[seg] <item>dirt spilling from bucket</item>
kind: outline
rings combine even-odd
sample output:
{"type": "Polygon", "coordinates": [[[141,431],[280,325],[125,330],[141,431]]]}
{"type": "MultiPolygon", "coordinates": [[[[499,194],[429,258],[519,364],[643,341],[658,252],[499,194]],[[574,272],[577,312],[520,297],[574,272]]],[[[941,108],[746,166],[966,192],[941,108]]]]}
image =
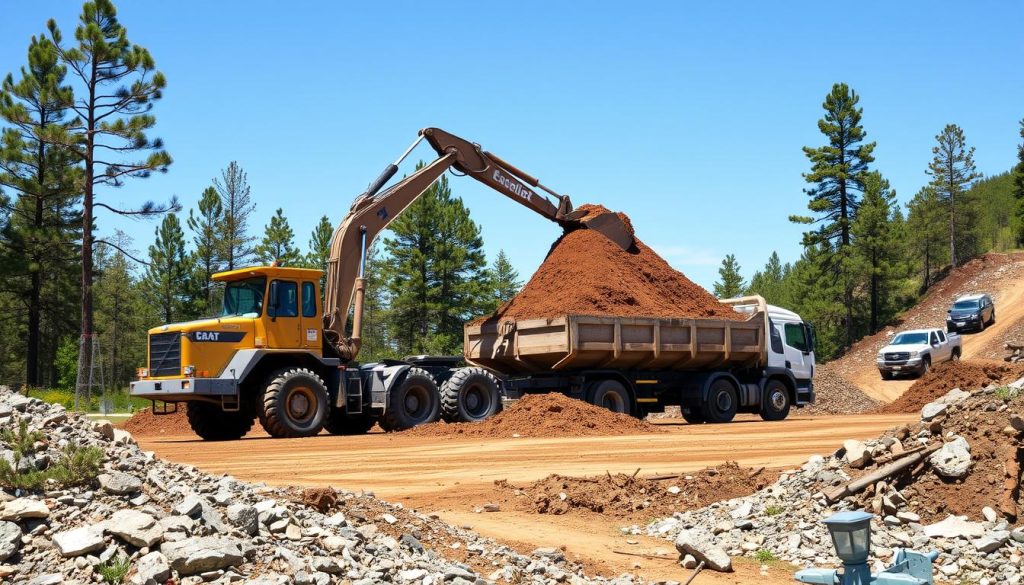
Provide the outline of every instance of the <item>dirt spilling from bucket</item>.
{"type": "MultiPolygon", "coordinates": [[[[493,314],[476,321],[499,321],[532,318],[553,318],[569,314],[599,316],[678,318],[712,318],[742,321],[746,316],[721,303],[710,293],[691,281],[638,239],[630,250],[623,250],[597,231],[588,229],[577,229],[564,234],[554,243],[544,261],[520,293],[493,314]]],[[[577,208],[593,214],[607,212],[605,208],[595,205],[584,205],[577,208]]],[[[620,213],[620,217],[632,233],[628,217],[620,213]]]]}
{"type": "Polygon", "coordinates": [[[925,405],[941,397],[954,388],[959,388],[965,391],[973,391],[992,385],[1001,385],[1020,379],[1024,374],[1024,364],[1012,364],[991,360],[962,360],[958,362],[945,362],[934,367],[919,379],[897,400],[880,408],[877,412],[894,414],[917,412],[925,405]]]}
{"type": "Polygon", "coordinates": [[[142,409],[129,418],[122,424],[122,428],[134,436],[183,435],[192,435],[193,433],[187,419],[185,406],[181,403],[176,413],[164,415],[154,415],[149,408],[142,409]]]}
{"type": "Polygon", "coordinates": [[[415,427],[401,434],[429,437],[443,437],[460,436],[485,438],[607,436],[665,432],[653,424],[624,414],[619,414],[561,394],[560,393],[528,395],[516,401],[506,409],[491,418],[476,423],[446,423],[442,421],[415,427]]]}

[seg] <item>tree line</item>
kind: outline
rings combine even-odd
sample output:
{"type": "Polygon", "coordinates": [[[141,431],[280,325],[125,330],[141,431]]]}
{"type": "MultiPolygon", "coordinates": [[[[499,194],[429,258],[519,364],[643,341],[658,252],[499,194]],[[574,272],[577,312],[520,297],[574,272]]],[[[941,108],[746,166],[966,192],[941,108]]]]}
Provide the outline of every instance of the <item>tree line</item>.
{"type": "Polygon", "coordinates": [[[743,294],[760,294],[770,303],[792,309],[816,326],[819,356],[827,360],[838,356],[860,338],[878,331],[920,298],[936,280],[966,261],[990,250],[1004,251],[1024,245],[1024,119],[1021,123],[1017,165],[1006,173],[984,179],[976,170],[973,151],[961,127],[949,123],[936,136],[926,173],[930,180],[902,207],[891,185],[874,165],[874,142],[867,142],[858,94],[845,84],[836,83],[823,102],[824,115],[817,123],[826,145],[803,148],[811,167],[805,175],[809,216],[792,216],[789,220],[808,227],[802,238],[803,254],[793,263],[783,263],[775,251],[747,283],[733,254],[724,257],[713,290],[720,299],[743,294]]]}
{"type": "MultiPolygon", "coordinates": [[[[156,124],[155,108],[168,84],[148,50],[130,40],[111,0],[92,0],[84,3],[71,39],[66,40],[54,19],[29,42],[25,64],[0,81],[0,383],[74,388],[79,362],[88,368],[96,340],[108,387],[124,387],[146,360],[146,330],[159,324],[217,315],[221,301],[221,288],[211,279],[215,272],[277,261],[284,266],[326,267],[334,227],[326,215],[313,228],[303,252],[282,209],[277,209],[258,237],[249,228],[256,207],[244,169],[231,161],[209,185],[201,188],[197,206],[185,213],[175,197],[163,202],[141,200],[129,206],[114,205],[112,194],[137,181],[169,170],[173,160],[161,139],[151,136],[156,124]],[[127,234],[103,228],[110,215],[138,218],[161,218],[152,241],[140,254],[127,234]]],[[[391,357],[420,352],[458,353],[462,320],[491,309],[515,294],[520,282],[503,251],[489,267],[484,256],[480,230],[443,180],[401,216],[370,256],[366,358],[391,357]]]]}

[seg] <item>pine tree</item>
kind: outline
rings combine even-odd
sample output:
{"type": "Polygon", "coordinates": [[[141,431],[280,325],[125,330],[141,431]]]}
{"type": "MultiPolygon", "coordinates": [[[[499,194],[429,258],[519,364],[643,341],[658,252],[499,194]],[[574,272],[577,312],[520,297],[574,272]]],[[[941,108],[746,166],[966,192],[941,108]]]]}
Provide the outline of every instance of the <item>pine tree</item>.
{"type": "Polygon", "coordinates": [[[300,254],[298,250],[294,245],[294,233],[283,214],[283,210],[279,207],[265,227],[265,234],[260,244],[255,251],[258,260],[266,265],[275,262],[285,266],[295,266],[299,264],[300,254]]]}
{"type": "Polygon", "coordinates": [[[221,177],[212,181],[220,199],[223,215],[219,224],[220,248],[218,252],[226,270],[232,270],[244,266],[252,257],[254,253],[252,243],[255,238],[248,233],[248,221],[255,208],[255,204],[251,200],[251,194],[246,175],[237,162],[233,161],[221,173],[221,177]]]}
{"type": "Polygon", "coordinates": [[[891,190],[889,183],[879,172],[875,171],[868,174],[865,183],[865,191],[855,221],[851,227],[858,264],[858,272],[865,275],[869,304],[869,335],[879,330],[881,320],[886,317],[884,303],[889,296],[893,278],[897,275],[897,267],[900,255],[899,242],[893,238],[893,212],[895,205],[895,192],[891,190]]]}
{"type": "Polygon", "coordinates": [[[108,384],[115,388],[125,388],[134,376],[135,368],[146,361],[146,334],[148,327],[161,321],[153,306],[147,302],[132,271],[130,260],[122,250],[131,249],[131,241],[124,233],[118,232],[111,239],[118,249],[103,244],[97,245],[96,262],[98,275],[95,288],[96,300],[96,324],[102,340],[101,346],[108,359],[104,369],[108,384]]]}
{"type": "Polygon", "coordinates": [[[362,340],[360,355],[361,359],[367,362],[379,361],[383,359],[398,359],[402,357],[396,350],[390,335],[390,324],[386,293],[386,264],[379,251],[379,246],[375,242],[367,251],[365,271],[366,284],[364,306],[362,340]]]}
{"type": "Polygon", "coordinates": [[[518,271],[513,267],[504,250],[499,250],[492,267],[490,271],[493,279],[493,291],[494,300],[492,310],[511,300],[521,289],[523,284],[519,277],[518,271]]]}
{"type": "Polygon", "coordinates": [[[841,293],[836,302],[846,307],[845,329],[847,346],[854,341],[853,282],[850,271],[851,226],[859,204],[859,192],[863,193],[868,164],[874,161],[873,154],[875,143],[863,143],[866,134],[861,123],[863,109],[857,107],[859,96],[844,83],[836,83],[823,104],[826,114],[818,123],[819,130],[828,138],[828,144],[818,148],[804,147],[804,153],[812,163],[811,172],[804,175],[806,181],[814,186],[804,191],[811,197],[807,208],[818,217],[790,216],[791,221],[804,224],[821,224],[817,230],[804,234],[804,246],[826,244],[819,250],[834,283],[842,283],[841,293]]]}
{"type": "Polygon", "coordinates": [[[941,201],[932,187],[925,187],[918,192],[908,204],[907,230],[911,254],[919,258],[921,262],[922,283],[920,289],[922,293],[931,285],[933,275],[945,263],[948,250],[944,245],[946,220],[941,201]]]}
{"type": "Polygon", "coordinates": [[[156,118],[151,113],[154,103],[161,98],[166,81],[162,73],[156,70],[154,60],[147,49],[129,42],[126,28],[118,21],[116,8],[110,0],[95,0],[84,3],[75,34],[76,46],[64,47],[61,32],[53,19],[47,23],[51,38],[63,62],[80,85],[77,97],[70,105],[80,121],[73,130],[73,145],[84,163],[82,214],[81,331],[83,336],[94,333],[93,281],[95,269],[93,265],[95,214],[98,207],[121,216],[150,217],[179,209],[175,198],[165,206],[148,201],[133,209],[118,208],[96,200],[96,187],[122,187],[125,178],[146,178],[153,172],[165,172],[172,161],[160,139],[150,140],[146,133],[156,125],[156,118]]]}
{"type": "MultiPolygon", "coordinates": [[[[25,354],[25,382],[30,387],[39,386],[42,378],[40,356],[46,343],[55,348],[59,338],[43,339],[44,319],[63,322],[69,303],[67,299],[48,308],[58,313],[46,315],[44,291],[59,281],[67,279],[77,260],[74,250],[76,226],[82,219],[75,209],[77,202],[76,188],[79,177],[74,151],[61,144],[70,142],[66,117],[68,104],[74,99],[72,89],[64,83],[67,68],[60,64],[57,49],[48,38],[32,37],[28,52],[28,66],[21,69],[21,78],[16,82],[10,74],[0,84],[0,117],[8,126],[0,138],[0,187],[8,187],[18,196],[13,205],[8,197],[0,201],[0,206],[9,220],[4,226],[3,235],[9,254],[4,284],[25,302],[26,337],[25,354]]],[[[56,330],[53,335],[62,336],[66,331],[56,330]]]]}
{"type": "Polygon", "coordinates": [[[806,247],[800,259],[794,263],[790,273],[785,280],[786,293],[793,302],[787,307],[801,315],[802,319],[815,325],[817,342],[816,354],[821,361],[826,361],[837,357],[846,345],[846,326],[847,310],[842,304],[836,302],[836,298],[841,298],[844,282],[835,280],[826,260],[832,252],[825,243],[806,247]]]}
{"type": "Polygon", "coordinates": [[[194,249],[192,263],[196,267],[194,279],[201,301],[199,311],[208,313],[215,306],[213,274],[221,270],[221,261],[218,251],[220,238],[219,229],[223,219],[223,210],[217,191],[212,187],[206,187],[198,203],[198,215],[190,209],[187,224],[193,234],[194,249]]]}
{"type": "Polygon", "coordinates": [[[331,224],[329,219],[326,215],[321,217],[318,223],[311,234],[308,246],[308,251],[305,258],[305,265],[310,268],[318,269],[326,272],[330,253],[330,246],[334,231],[334,227],[331,224]]]}
{"type": "Polygon", "coordinates": [[[755,272],[747,289],[747,294],[755,294],[763,297],[770,304],[783,306],[787,305],[783,287],[786,273],[790,265],[783,266],[777,252],[773,251],[764,268],[760,271],[755,272]]]}
{"type": "Polygon", "coordinates": [[[155,231],[156,237],[154,244],[149,247],[149,264],[145,280],[147,293],[152,302],[160,311],[160,317],[165,324],[177,321],[187,301],[188,284],[187,286],[188,266],[186,262],[184,234],[176,214],[171,213],[165,216],[161,224],[155,231]]]}
{"type": "Polygon", "coordinates": [[[1024,118],[1020,122],[1020,136],[1022,140],[1021,144],[1017,146],[1018,152],[1018,163],[1015,167],[1014,172],[1014,195],[1017,201],[1016,213],[1018,220],[1018,225],[1017,242],[1018,246],[1024,245],[1024,118]]]}
{"type": "Polygon", "coordinates": [[[745,289],[746,285],[740,273],[740,267],[733,254],[727,254],[723,260],[721,266],[718,271],[720,280],[714,283],[713,288],[715,296],[721,299],[733,298],[741,295],[745,289]]]}
{"type": "Polygon", "coordinates": [[[974,147],[967,148],[963,130],[955,124],[949,124],[936,137],[937,145],[932,149],[933,159],[926,172],[932,177],[931,186],[946,209],[949,233],[949,255],[951,266],[957,267],[962,256],[972,255],[970,236],[973,216],[970,201],[965,199],[966,192],[974,181],[982,175],[977,173],[973,159],[974,147]]]}

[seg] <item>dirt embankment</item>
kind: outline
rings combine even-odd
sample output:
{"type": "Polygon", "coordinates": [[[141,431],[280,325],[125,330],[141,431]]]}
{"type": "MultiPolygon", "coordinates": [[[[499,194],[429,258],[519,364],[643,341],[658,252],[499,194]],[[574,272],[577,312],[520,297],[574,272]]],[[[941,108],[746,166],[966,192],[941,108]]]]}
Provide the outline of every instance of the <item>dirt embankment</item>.
{"type": "Polygon", "coordinates": [[[817,415],[822,414],[855,414],[873,411],[878,408],[879,402],[866,394],[855,385],[836,372],[830,363],[815,367],[814,382],[816,398],[815,403],[805,407],[797,412],[801,414],[817,415]]]}
{"type": "Polygon", "coordinates": [[[898,399],[881,407],[877,412],[889,414],[918,412],[925,405],[941,397],[954,388],[958,388],[965,391],[975,391],[991,385],[1004,385],[1024,377],[1024,363],[1012,364],[989,360],[964,360],[957,362],[946,362],[935,367],[913,383],[907,391],[898,399]]]}
{"type": "MultiPolygon", "coordinates": [[[[570,314],[600,316],[678,318],[708,318],[743,320],[746,316],[721,303],[710,293],[691,281],[638,239],[630,250],[623,250],[595,230],[577,229],[566,233],[554,243],[544,261],[520,293],[490,316],[484,317],[477,321],[498,321],[534,318],[553,318],[570,314]]],[[[584,205],[579,207],[592,213],[608,212],[602,206],[584,205]]],[[[632,229],[627,216],[619,214],[620,218],[632,229]]]]}
{"type": "Polygon", "coordinates": [[[179,403],[177,412],[165,415],[154,415],[149,408],[142,409],[122,423],[122,428],[134,436],[185,435],[191,435],[193,432],[187,420],[185,405],[179,403]]]}
{"type": "Polygon", "coordinates": [[[404,435],[431,437],[462,436],[488,438],[615,436],[665,432],[651,423],[626,415],[613,412],[561,394],[546,394],[528,395],[516,401],[503,411],[484,421],[473,423],[446,423],[442,421],[420,426],[400,433],[404,435]]]}

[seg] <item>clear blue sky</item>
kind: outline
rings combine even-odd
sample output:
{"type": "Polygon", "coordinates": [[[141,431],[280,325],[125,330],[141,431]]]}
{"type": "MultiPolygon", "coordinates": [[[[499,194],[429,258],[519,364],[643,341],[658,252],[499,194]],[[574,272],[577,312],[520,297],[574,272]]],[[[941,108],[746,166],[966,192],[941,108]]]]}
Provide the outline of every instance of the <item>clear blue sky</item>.
{"type": "MultiPolygon", "coordinates": [[[[231,159],[247,169],[258,209],[251,229],[259,231],[277,207],[283,207],[303,249],[319,215],[339,221],[355,195],[426,126],[439,126],[476,142],[573,197],[574,203],[598,202],[631,215],[639,236],[696,281],[710,288],[724,253],[736,253],[747,277],[776,249],[787,262],[799,257],[801,227],[789,224],[787,216],[805,211],[803,146],[823,143],[816,126],[824,96],[834,82],[845,81],[861,94],[868,139],[878,141],[875,167],[888,177],[904,202],[922,186],[934,136],[949,122],[963,126],[981,173],[998,174],[1014,165],[1019,120],[1024,117],[1022,2],[744,2],[515,2],[149,2],[121,0],[118,8],[131,40],[149,48],[169,82],[164,99],[156,106],[157,130],[175,161],[168,174],[100,194],[110,203],[179,197],[187,208],[231,159]]],[[[531,274],[560,230],[467,178],[450,182],[482,227],[489,259],[502,247],[525,278],[531,274]]],[[[71,39],[80,5],[77,1],[7,2],[0,25],[0,73],[22,65],[27,43],[54,16],[71,39]]],[[[152,241],[155,224],[99,216],[99,232],[126,229],[142,252],[152,241]]]]}

